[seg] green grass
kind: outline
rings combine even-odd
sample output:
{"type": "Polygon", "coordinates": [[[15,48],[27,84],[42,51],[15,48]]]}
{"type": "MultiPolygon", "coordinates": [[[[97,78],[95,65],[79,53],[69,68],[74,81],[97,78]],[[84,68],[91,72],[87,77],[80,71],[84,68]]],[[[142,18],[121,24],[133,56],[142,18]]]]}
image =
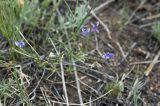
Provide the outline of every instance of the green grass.
{"type": "MultiPolygon", "coordinates": [[[[83,3],[77,3],[75,10],[71,10],[68,3],[64,0],[64,3],[67,9],[66,13],[62,14],[59,10],[59,7],[63,0],[45,0],[41,2],[38,0],[25,0],[24,5],[20,6],[17,4],[17,0],[2,0],[0,4],[0,32],[6,39],[9,44],[9,49],[5,52],[0,51],[0,55],[1,59],[0,65],[5,69],[11,71],[11,76],[10,80],[4,79],[4,83],[0,84],[0,104],[7,105],[6,101],[10,100],[14,98],[19,99],[20,103],[24,104],[31,105],[28,98],[28,94],[26,93],[25,86],[23,83],[22,73],[18,72],[20,71],[15,68],[18,64],[22,68],[21,64],[24,60],[28,60],[36,62],[36,67],[40,69],[44,69],[50,71],[54,73],[53,69],[54,70],[60,70],[57,67],[61,61],[62,55],[64,60],[70,62],[73,60],[76,62],[80,61],[84,61],[87,55],[83,52],[77,50],[77,40],[81,37],[80,33],[80,29],[88,15],[89,11],[87,7],[87,2],[83,3]],[[14,45],[15,41],[21,40],[22,38],[25,42],[27,46],[24,48],[19,48],[14,45]],[[49,58],[49,53],[53,53],[55,56],[49,58]],[[4,66],[4,62],[11,65],[4,66]],[[15,61],[12,63],[10,63],[6,60],[15,61]]],[[[71,72],[73,71],[73,67],[69,67],[65,70],[71,72]]]]}
{"type": "MultiPolygon", "coordinates": [[[[94,36],[90,36],[84,39],[81,34],[81,28],[84,24],[89,15],[90,11],[88,8],[88,2],[85,0],[79,3],[79,0],[76,0],[74,8],[72,8],[67,0],[25,0],[24,5],[20,6],[17,4],[17,0],[2,0],[0,4],[0,32],[6,40],[2,41],[9,44],[4,50],[0,50],[0,67],[8,73],[7,77],[3,79],[2,84],[0,81],[0,106],[2,105],[6,106],[11,101],[15,99],[21,104],[29,106],[33,106],[38,104],[43,103],[50,105],[49,99],[42,94],[39,98],[36,99],[38,103],[32,102],[30,101],[29,94],[31,91],[28,90],[26,86],[27,81],[31,82],[36,79],[34,74],[46,71],[51,74],[60,73],[61,69],[65,70],[66,74],[71,74],[75,71],[83,70],[74,67],[76,67],[75,63],[82,67],[83,67],[85,61],[91,61],[94,63],[100,64],[95,57],[88,55],[88,51],[90,42],[94,36]],[[15,46],[14,42],[19,40],[23,40],[26,44],[25,48],[20,48],[15,46]],[[27,68],[27,73],[23,73],[24,69],[26,72],[25,68],[27,68]],[[27,67],[29,67],[28,63],[35,63],[29,66],[32,68],[27,67]],[[26,75],[31,72],[31,77],[26,75]],[[61,66],[62,62],[66,65],[61,66]],[[37,71],[34,73],[29,71],[37,71]]],[[[122,95],[124,90],[124,83],[121,79],[121,81],[112,81],[107,85],[106,90],[112,92],[108,93],[112,96],[118,97],[122,95]]],[[[138,106],[139,104],[141,84],[140,80],[135,80],[131,90],[133,94],[133,103],[138,106]]],[[[123,16],[121,20],[120,27],[124,27],[124,23],[128,20],[129,14],[128,7],[125,5],[122,11],[123,16]]],[[[154,35],[159,35],[159,26],[153,26],[154,35]]],[[[32,85],[33,87],[38,86],[39,93],[42,87],[43,89],[48,87],[39,84],[39,82],[36,82],[37,85],[32,85]]],[[[92,68],[92,64],[87,66],[92,68]]],[[[96,0],[93,2],[98,3],[98,0],[96,0]]],[[[37,97],[38,93],[34,95],[37,97]]],[[[48,89],[45,89],[46,93],[48,89]]],[[[87,62],[85,65],[89,64],[87,62]]],[[[94,49],[97,47],[93,47],[94,49]]],[[[2,72],[0,69],[0,73],[2,72]]],[[[42,78],[43,80],[46,78],[42,78]]],[[[101,67],[101,65],[98,66],[101,67]]]]}
{"type": "Polygon", "coordinates": [[[152,27],[153,32],[153,36],[160,42],[160,22],[157,22],[157,24],[154,24],[152,27]]]}
{"type": "Polygon", "coordinates": [[[141,98],[141,90],[140,92],[141,88],[142,90],[143,84],[140,80],[139,82],[139,79],[136,79],[133,84],[131,91],[133,96],[133,100],[134,106],[140,106],[141,104],[141,100],[140,102],[141,98]]]}
{"type": "Polygon", "coordinates": [[[1,104],[4,104],[5,105],[8,98],[13,98],[14,93],[14,89],[12,88],[13,80],[10,79],[8,80],[3,81],[0,85],[0,96],[1,104]]]}
{"type": "Polygon", "coordinates": [[[108,84],[107,83],[106,90],[108,91],[113,90],[110,92],[110,96],[115,96],[119,97],[122,93],[124,90],[124,85],[123,81],[119,80],[121,81],[116,80],[118,81],[114,81],[108,84]]]}

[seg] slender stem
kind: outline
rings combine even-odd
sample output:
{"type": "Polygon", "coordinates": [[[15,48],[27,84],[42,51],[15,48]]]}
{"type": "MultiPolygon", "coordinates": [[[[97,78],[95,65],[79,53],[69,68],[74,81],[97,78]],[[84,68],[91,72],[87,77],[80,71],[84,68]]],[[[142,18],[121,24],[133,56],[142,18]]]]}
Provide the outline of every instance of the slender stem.
{"type": "Polygon", "coordinates": [[[66,101],[67,106],[69,106],[69,102],[67,92],[65,80],[64,75],[64,70],[62,62],[63,56],[63,54],[60,61],[61,75],[62,79],[63,89],[66,101]]]}

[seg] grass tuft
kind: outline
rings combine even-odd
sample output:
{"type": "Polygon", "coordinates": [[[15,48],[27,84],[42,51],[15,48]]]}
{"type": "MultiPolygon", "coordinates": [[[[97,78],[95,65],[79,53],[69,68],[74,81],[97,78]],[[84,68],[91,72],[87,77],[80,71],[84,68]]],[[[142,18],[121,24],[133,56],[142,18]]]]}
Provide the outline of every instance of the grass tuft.
{"type": "Polygon", "coordinates": [[[113,96],[119,96],[124,90],[124,86],[122,81],[115,81],[117,82],[112,82],[108,84],[106,88],[108,92],[109,91],[111,90],[110,95],[113,96]]]}

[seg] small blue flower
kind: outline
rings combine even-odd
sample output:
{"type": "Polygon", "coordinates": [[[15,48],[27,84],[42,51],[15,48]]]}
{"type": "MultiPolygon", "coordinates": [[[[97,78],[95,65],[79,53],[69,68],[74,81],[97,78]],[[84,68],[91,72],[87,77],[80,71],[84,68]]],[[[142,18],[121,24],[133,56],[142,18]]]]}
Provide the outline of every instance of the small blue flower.
{"type": "Polygon", "coordinates": [[[104,53],[102,56],[103,59],[110,59],[114,57],[114,54],[112,53],[106,52],[108,53],[104,53]]]}
{"type": "Polygon", "coordinates": [[[96,24],[91,23],[92,27],[91,31],[92,29],[92,32],[97,33],[99,33],[98,26],[99,26],[99,22],[94,23],[96,24]]]}
{"type": "Polygon", "coordinates": [[[25,47],[25,43],[22,39],[21,41],[17,41],[13,43],[20,48],[24,48],[25,47]]]}
{"type": "Polygon", "coordinates": [[[81,31],[83,32],[81,32],[83,36],[88,36],[90,33],[90,28],[89,28],[85,26],[81,28],[81,31]]]}

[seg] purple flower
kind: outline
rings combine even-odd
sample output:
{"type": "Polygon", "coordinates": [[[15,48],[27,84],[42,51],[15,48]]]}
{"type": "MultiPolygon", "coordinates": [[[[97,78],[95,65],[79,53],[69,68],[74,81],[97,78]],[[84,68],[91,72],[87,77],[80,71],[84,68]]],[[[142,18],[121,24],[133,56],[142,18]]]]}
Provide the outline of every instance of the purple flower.
{"type": "Polygon", "coordinates": [[[90,33],[90,28],[89,28],[85,26],[81,28],[81,31],[83,32],[81,32],[83,36],[88,36],[90,33]]]}
{"type": "Polygon", "coordinates": [[[23,40],[19,40],[21,41],[17,41],[13,43],[20,48],[24,48],[25,46],[25,42],[23,40]]]}
{"type": "Polygon", "coordinates": [[[114,54],[112,53],[106,52],[108,53],[104,53],[102,56],[103,59],[110,59],[114,57],[114,54]]]}
{"type": "Polygon", "coordinates": [[[98,26],[99,26],[99,22],[94,23],[96,24],[91,23],[92,27],[91,31],[92,29],[92,32],[97,33],[99,33],[98,26]]]}

